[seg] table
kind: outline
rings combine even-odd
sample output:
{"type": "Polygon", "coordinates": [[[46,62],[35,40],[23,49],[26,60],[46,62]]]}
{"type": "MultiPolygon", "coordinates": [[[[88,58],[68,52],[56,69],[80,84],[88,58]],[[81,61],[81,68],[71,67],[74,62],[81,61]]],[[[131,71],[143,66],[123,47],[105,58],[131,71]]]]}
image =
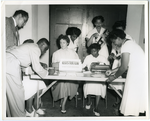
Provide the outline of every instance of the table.
{"type": "MultiPolygon", "coordinates": [[[[54,85],[57,81],[62,80],[77,81],[81,81],[96,82],[105,83],[105,82],[107,79],[107,77],[99,78],[101,77],[95,77],[94,75],[94,78],[91,74],[91,72],[85,72],[83,73],[78,73],[71,75],[73,74],[69,75],[71,74],[67,75],[63,75],[59,74],[58,76],[58,73],[54,75],[49,75],[43,78],[41,78],[37,75],[31,75],[30,78],[32,80],[53,80],[53,82],[42,92],[43,93],[39,95],[39,85],[38,83],[37,90],[37,108],[38,110],[38,105],[39,99],[42,95],[54,85]]],[[[112,89],[122,98],[122,96],[118,90],[116,90],[116,89],[112,84],[108,84],[110,85],[107,85],[106,89],[107,91],[108,86],[112,89]]],[[[116,79],[111,83],[116,82],[125,82],[125,79],[121,78],[118,78],[116,79]]]]}
{"type": "MultiPolygon", "coordinates": [[[[49,75],[43,78],[41,78],[37,75],[31,75],[30,77],[31,81],[32,79],[37,80],[56,80],[52,82],[47,88],[39,97],[39,98],[50,88],[58,81],[61,80],[78,81],[82,81],[95,82],[100,82],[102,83],[103,82],[104,84],[107,79],[107,77],[99,78],[101,77],[92,77],[90,72],[85,72],[87,73],[76,73],[76,75],[67,75],[69,76],[65,75],[59,75],[57,74],[53,75],[49,75]]],[[[125,79],[123,78],[119,78],[115,79],[112,83],[117,82],[125,82],[125,79]]],[[[123,96],[114,88],[112,84],[109,84],[109,88],[110,87],[121,97],[123,96]]]]}

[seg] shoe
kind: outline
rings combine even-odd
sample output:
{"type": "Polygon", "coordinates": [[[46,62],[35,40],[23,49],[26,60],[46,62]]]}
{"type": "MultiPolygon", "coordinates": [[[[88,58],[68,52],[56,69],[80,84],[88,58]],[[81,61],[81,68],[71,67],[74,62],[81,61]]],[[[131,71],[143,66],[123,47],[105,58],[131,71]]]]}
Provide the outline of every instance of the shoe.
{"type": "Polygon", "coordinates": [[[66,113],[66,110],[61,110],[61,113],[64,114],[66,113]]]}
{"type": "Polygon", "coordinates": [[[99,113],[95,111],[94,110],[93,108],[93,114],[94,112],[95,116],[100,116],[100,113],[99,113]]]}
{"type": "Polygon", "coordinates": [[[36,111],[34,108],[33,106],[33,110],[37,112],[36,113],[40,115],[45,115],[45,114],[44,110],[40,109],[40,108],[36,111]]]}
{"type": "Polygon", "coordinates": [[[92,101],[90,105],[86,105],[85,107],[86,109],[90,109],[92,104],[92,101]]]}
{"type": "Polygon", "coordinates": [[[41,109],[40,108],[35,112],[38,113],[40,115],[45,115],[45,112],[41,109]]]}
{"type": "Polygon", "coordinates": [[[39,115],[34,111],[31,112],[33,113],[30,113],[26,111],[26,117],[39,117],[39,115]]]}

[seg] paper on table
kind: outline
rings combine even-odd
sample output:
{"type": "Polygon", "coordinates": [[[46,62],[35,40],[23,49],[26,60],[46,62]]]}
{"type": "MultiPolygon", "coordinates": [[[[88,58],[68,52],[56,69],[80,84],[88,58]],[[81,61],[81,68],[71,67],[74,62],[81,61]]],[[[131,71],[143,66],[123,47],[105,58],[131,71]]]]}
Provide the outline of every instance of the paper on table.
{"type": "Polygon", "coordinates": [[[66,72],[59,72],[58,75],[61,76],[66,76],[66,72]]]}

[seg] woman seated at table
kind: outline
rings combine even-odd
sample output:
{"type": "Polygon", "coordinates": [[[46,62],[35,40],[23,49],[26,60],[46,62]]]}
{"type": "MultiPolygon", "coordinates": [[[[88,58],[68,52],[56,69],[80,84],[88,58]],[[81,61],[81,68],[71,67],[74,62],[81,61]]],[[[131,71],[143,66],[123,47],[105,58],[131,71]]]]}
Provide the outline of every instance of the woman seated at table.
{"type": "MultiPolygon", "coordinates": [[[[89,84],[87,81],[85,85],[84,83],[84,95],[86,99],[87,97],[87,103],[85,107],[86,109],[90,109],[90,108],[92,104],[91,99],[91,95],[96,95],[96,101],[95,105],[96,103],[95,109],[93,109],[93,111],[96,116],[100,116],[100,113],[98,111],[98,106],[100,98],[100,97],[105,98],[106,92],[106,88],[105,84],[95,83],[96,82],[91,83],[91,81],[89,84]]],[[[87,56],[86,57],[83,63],[83,68],[87,68],[87,70],[90,70],[91,67],[93,62],[95,62],[102,63],[107,65],[109,64],[105,57],[101,55],[99,55],[100,46],[96,43],[92,44],[89,47],[91,54],[87,56]]]]}
{"type": "Polygon", "coordinates": [[[40,107],[41,102],[41,98],[40,98],[38,103],[37,98],[37,90],[39,90],[39,94],[41,94],[44,88],[45,90],[46,88],[46,87],[45,83],[41,80],[30,80],[29,74],[34,74],[34,73],[31,68],[32,67],[27,67],[29,68],[25,68],[24,71],[23,81],[22,80],[25,92],[25,102],[26,116],[29,117],[35,117],[33,116],[38,117],[40,115],[44,115],[45,113],[40,107]],[[35,109],[36,110],[36,114],[35,111],[35,109]],[[34,114],[35,113],[35,116],[34,114]]]}
{"type": "Polygon", "coordinates": [[[68,35],[69,40],[70,38],[70,44],[69,42],[68,48],[72,49],[76,52],[78,52],[79,44],[78,36],[79,37],[81,33],[81,30],[79,28],[75,27],[69,27],[66,31],[66,35],[68,35]]]}
{"type": "MultiPolygon", "coordinates": [[[[78,84],[74,82],[60,81],[62,82],[58,81],[57,83],[52,89],[53,100],[56,101],[60,99],[61,99],[61,105],[60,103],[61,111],[62,113],[66,113],[66,109],[65,108],[66,102],[69,96],[70,101],[77,93],[78,85],[78,84]]],[[[58,67],[58,65],[61,59],[79,59],[78,55],[77,54],[74,50],[68,48],[69,43],[70,41],[67,35],[60,35],[57,40],[58,44],[60,44],[60,49],[53,53],[52,60],[52,66],[54,67],[58,67]]]]}

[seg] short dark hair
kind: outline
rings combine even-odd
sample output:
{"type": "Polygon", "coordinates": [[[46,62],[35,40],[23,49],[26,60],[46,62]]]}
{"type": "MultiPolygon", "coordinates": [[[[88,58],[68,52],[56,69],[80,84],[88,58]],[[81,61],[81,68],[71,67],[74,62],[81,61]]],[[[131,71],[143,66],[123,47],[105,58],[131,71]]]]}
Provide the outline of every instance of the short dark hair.
{"type": "Polygon", "coordinates": [[[120,39],[125,39],[126,35],[123,30],[117,29],[114,30],[109,33],[109,38],[110,40],[117,39],[117,37],[122,38],[120,39]]]}
{"type": "Polygon", "coordinates": [[[77,35],[79,37],[81,33],[81,30],[79,28],[75,27],[68,27],[66,31],[66,35],[77,35]]]}
{"type": "Polygon", "coordinates": [[[88,49],[89,49],[89,51],[90,53],[92,49],[95,49],[100,50],[101,48],[99,44],[95,43],[94,43],[90,45],[88,49]]]}
{"type": "Polygon", "coordinates": [[[41,38],[37,43],[38,45],[44,42],[47,46],[51,46],[50,45],[49,41],[45,38],[41,38]]]}
{"type": "Polygon", "coordinates": [[[113,31],[115,29],[117,29],[117,27],[122,27],[124,31],[126,28],[126,21],[124,20],[120,20],[122,21],[116,21],[112,27],[113,31]]]}
{"type": "Polygon", "coordinates": [[[67,35],[64,35],[62,34],[60,35],[59,36],[56,42],[57,42],[57,45],[60,49],[60,41],[61,39],[66,40],[66,41],[68,44],[69,46],[70,40],[67,35]]]}
{"type": "Polygon", "coordinates": [[[28,43],[34,43],[34,40],[30,39],[28,39],[24,41],[23,44],[28,43]]]}
{"type": "Polygon", "coordinates": [[[95,23],[97,20],[101,20],[101,22],[104,22],[104,17],[100,15],[101,16],[97,16],[92,19],[93,26],[95,27],[95,23]]]}
{"type": "Polygon", "coordinates": [[[28,20],[29,16],[28,13],[26,11],[22,10],[19,10],[15,11],[15,12],[13,16],[14,17],[15,17],[20,14],[23,16],[21,17],[26,17],[28,20]]]}

